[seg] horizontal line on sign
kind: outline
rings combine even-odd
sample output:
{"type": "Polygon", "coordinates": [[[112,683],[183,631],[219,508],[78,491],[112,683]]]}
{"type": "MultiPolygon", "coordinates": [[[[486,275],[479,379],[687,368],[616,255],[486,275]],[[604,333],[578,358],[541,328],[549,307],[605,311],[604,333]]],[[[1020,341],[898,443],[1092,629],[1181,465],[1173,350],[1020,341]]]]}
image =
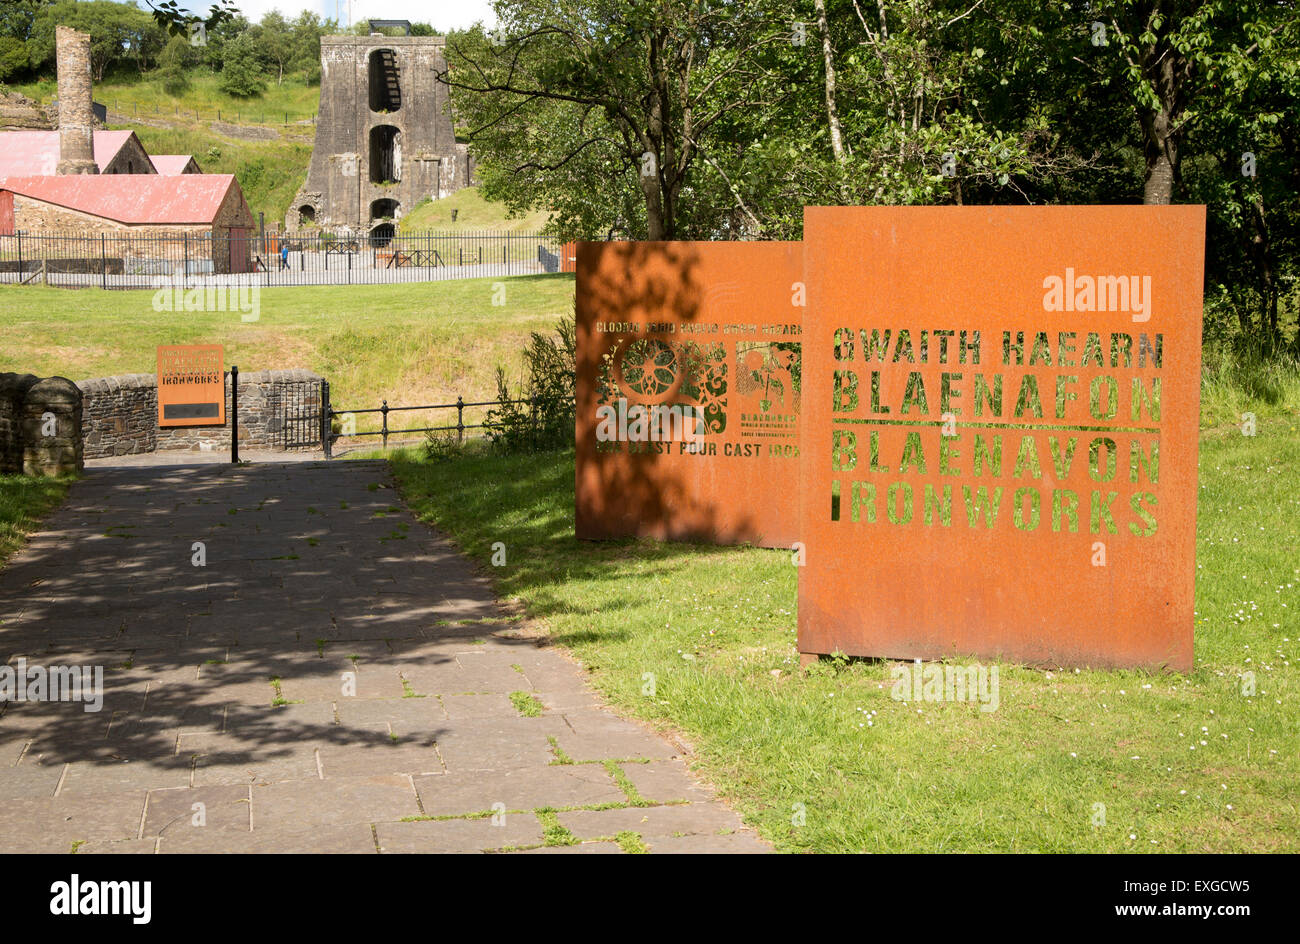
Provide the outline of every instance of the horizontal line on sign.
{"type": "MultiPolygon", "coordinates": [[[[1137,433],[1160,434],[1160,428],[1039,424],[991,423],[958,422],[951,425],[959,428],[1000,429],[1034,431],[1038,430],[1059,431],[1137,433]]],[[[863,425],[927,427],[940,427],[946,425],[944,420],[925,421],[921,420],[892,420],[868,418],[845,418],[832,418],[832,423],[863,425]]]]}

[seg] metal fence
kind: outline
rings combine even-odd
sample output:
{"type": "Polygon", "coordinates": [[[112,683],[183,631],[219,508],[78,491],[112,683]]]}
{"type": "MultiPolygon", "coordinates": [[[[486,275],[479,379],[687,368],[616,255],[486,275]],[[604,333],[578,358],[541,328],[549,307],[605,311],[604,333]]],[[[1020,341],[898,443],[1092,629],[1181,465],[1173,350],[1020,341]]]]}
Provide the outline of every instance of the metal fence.
{"type": "Polygon", "coordinates": [[[176,289],[179,294],[196,287],[399,283],[535,274],[572,269],[561,244],[535,233],[439,231],[396,233],[382,225],[366,234],[319,231],[224,236],[208,234],[139,235],[20,233],[0,237],[0,284],[45,284],[68,287],[99,287],[105,289],[176,289]]]}
{"type": "Polygon", "coordinates": [[[317,117],[316,112],[297,112],[254,106],[241,109],[201,109],[182,106],[175,102],[166,105],[156,102],[142,104],[138,102],[120,102],[112,99],[106,106],[109,120],[155,116],[177,118],[191,118],[196,121],[216,121],[234,124],[263,125],[315,124],[317,117]]]}
{"type": "Polygon", "coordinates": [[[459,395],[455,403],[403,406],[390,406],[385,399],[378,408],[346,409],[333,407],[330,403],[328,381],[322,384],[322,436],[326,457],[331,457],[335,440],[359,437],[379,436],[384,449],[388,448],[390,438],[396,438],[400,441],[409,441],[412,435],[436,432],[455,433],[457,442],[463,444],[467,431],[480,430],[484,432],[504,424],[491,421],[491,412],[507,404],[528,408],[531,420],[530,427],[535,430],[537,423],[537,402],[530,399],[497,400],[467,402],[459,395]],[[394,413],[412,414],[417,417],[451,409],[456,411],[456,423],[394,428],[389,425],[389,414],[394,413]],[[377,414],[382,418],[378,429],[357,430],[359,416],[377,414]]]}

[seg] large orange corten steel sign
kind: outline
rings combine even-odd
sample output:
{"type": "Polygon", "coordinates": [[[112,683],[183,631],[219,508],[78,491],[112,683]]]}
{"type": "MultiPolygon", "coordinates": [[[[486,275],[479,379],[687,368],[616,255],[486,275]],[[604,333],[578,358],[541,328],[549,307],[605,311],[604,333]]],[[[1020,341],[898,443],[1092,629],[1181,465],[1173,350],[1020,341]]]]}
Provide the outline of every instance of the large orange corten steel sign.
{"type": "Polygon", "coordinates": [[[798,532],[798,457],[801,404],[803,273],[799,243],[579,243],[577,251],[576,531],[578,538],[599,539],[631,536],[789,547],[798,532]]]}
{"type": "Polygon", "coordinates": [[[157,382],[158,422],[160,427],[223,425],[225,421],[225,385],[223,367],[223,349],[221,345],[202,345],[180,346],[171,345],[157,347],[157,382]]]}
{"type": "Polygon", "coordinates": [[[800,536],[808,556],[799,576],[799,650],[893,658],[994,657],[1042,664],[1141,665],[1191,669],[1204,207],[806,208],[804,249],[809,296],[804,331],[800,536]]]}

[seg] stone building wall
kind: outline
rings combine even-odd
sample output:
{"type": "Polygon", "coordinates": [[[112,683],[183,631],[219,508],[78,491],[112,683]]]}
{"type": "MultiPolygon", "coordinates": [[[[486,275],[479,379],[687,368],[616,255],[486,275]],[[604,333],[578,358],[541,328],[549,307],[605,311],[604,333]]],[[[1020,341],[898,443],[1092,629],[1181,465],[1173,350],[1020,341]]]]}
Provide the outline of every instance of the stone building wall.
{"type": "MultiPolygon", "coordinates": [[[[86,459],[172,450],[223,451],[230,449],[231,391],[228,371],[225,385],[226,419],[225,425],[158,428],[157,385],[155,374],[140,374],[78,381],[85,399],[81,421],[86,459]]],[[[321,376],[307,370],[296,369],[241,373],[239,380],[239,440],[241,448],[276,450],[284,449],[283,417],[286,402],[305,412],[319,414],[321,376]]],[[[318,443],[306,450],[321,449],[318,443]]]]}
{"type": "MultiPolygon", "coordinates": [[[[90,271],[99,272],[98,246],[93,241],[103,234],[113,237],[137,237],[142,241],[126,248],[110,239],[106,251],[120,261],[124,252],[133,257],[165,256],[175,259],[178,268],[182,257],[181,237],[187,235],[194,239],[189,256],[193,261],[205,256],[203,247],[210,247],[211,271],[218,274],[230,273],[232,258],[230,236],[234,229],[241,250],[234,253],[237,262],[242,256],[247,263],[249,237],[255,235],[255,221],[239,188],[233,186],[227,193],[211,224],[125,224],[16,193],[12,194],[14,231],[50,236],[90,237],[89,243],[67,243],[67,255],[71,257],[89,252],[94,261],[90,271]],[[148,241],[158,237],[171,237],[176,242],[156,244],[148,241]]],[[[40,262],[29,258],[23,268],[31,272],[40,262]]],[[[46,243],[46,254],[53,258],[55,250],[46,243]]],[[[78,271],[74,268],[58,271],[78,271]]]]}
{"type": "Polygon", "coordinates": [[[99,173],[106,174],[142,174],[151,175],[157,173],[146,151],[136,135],[132,133],[128,138],[126,142],[99,173]]]}
{"type": "Polygon", "coordinates": [[[444,57],[445,37],[327,36],[321,39],[321,92],[315,140],[308,177],[286,214],[286,229],[297,230],[305,206],[318,226],[329,228],[349,227],[367,232],[375,221],[388,217],[399,219],[426,197],[441,198],[471,183],[473,167],[465,145],[456,143],[447,87],[436,80],[435,74],[447,68],[444,57]],[[400,107],[390,110],[372,110],[370,96],[372,52],[390,50],[397,67],[400,107]],[[391,126],[398,131],[397,159],[399,180],[386,184],[371,182],[371,131],[380,126],[391,126]],[[371,213],[376,201],[396,201],[397,213],[371,213]]]}
{"type": "Polygon", "coordinates": [[[82,470],[83,452],[81,431],[82,413],[82,396],[78,386],[63,377],[41,378],[29,374],[0,373],[0,474],[60,475],[82,470]]]}

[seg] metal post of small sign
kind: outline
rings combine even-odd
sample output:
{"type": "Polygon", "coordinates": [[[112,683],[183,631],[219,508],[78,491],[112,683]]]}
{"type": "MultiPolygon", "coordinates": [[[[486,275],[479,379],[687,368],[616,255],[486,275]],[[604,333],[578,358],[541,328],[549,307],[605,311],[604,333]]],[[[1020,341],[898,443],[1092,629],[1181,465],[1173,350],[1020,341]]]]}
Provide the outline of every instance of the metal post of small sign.
{"type": "Polygon", "coordinates": [[[321,380],[321,432],[324,456],[326,460],[332,459],[332,410],[330,404],[329,380],[321,380]]]}
{"type": "Polygon", "coordinates": [[[231,381],[231,460],[232,464],[239,464],[238,439],[238,365],[232,365],[230,373],[231,381]]]}

